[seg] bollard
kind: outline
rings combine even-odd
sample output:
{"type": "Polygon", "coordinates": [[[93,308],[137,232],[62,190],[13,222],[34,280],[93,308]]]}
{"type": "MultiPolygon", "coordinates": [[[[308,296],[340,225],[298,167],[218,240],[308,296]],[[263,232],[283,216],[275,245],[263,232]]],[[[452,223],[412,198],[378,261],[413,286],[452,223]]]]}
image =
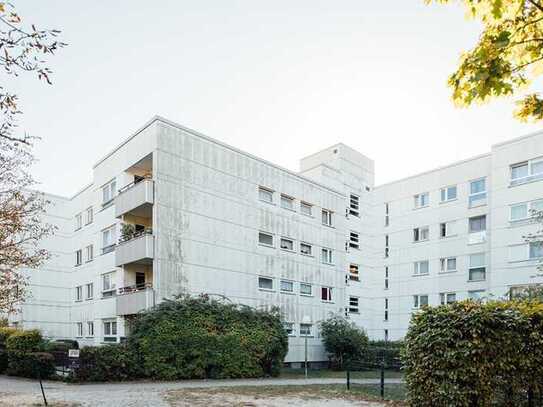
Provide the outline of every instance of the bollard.
{"type": "Polygon", "coordinates": [[[350,390],[350,372],[348,369],[346,372],[347,385],[347,389],[350,390]]]}

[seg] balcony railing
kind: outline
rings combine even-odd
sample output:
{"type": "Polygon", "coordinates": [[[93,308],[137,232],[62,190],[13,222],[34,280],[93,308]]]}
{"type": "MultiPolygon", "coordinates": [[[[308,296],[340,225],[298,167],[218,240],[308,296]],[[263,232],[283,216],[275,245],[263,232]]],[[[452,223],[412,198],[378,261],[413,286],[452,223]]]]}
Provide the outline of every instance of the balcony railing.
{"type": "Polygon", "coordinates": [[[484,231],[473,232],[468,234],[468,244],[478,244],[486,242],[487,238],[487,235],[486,230],[482,230],[484,231]]]}
{"type": "Polygon", "coordinates": [[[115,262],[116,266],[120,266],[133,263],[136,264],[152,264],[154,256],[154,238],[151,230],[146,230],[139,233],[132,235],[129,239],[120,241],[115,250],[115,262]]]}
{"type": "Polygon", "coordinates": [[[154,181],[151,179],[144,179],[137,182],[131,183],[120,189],[118,194],[115,198],[115,214],[118,218],[129,212],[137,216],[150,218],[152,214],[152,206],[154,202],[154,181]]]}
{"type": "Polygon", "coordinates": [[[116,311],[117,315],[132,315],[150,308],[155,305],[155,296],[151,283],[146,283],[144,284],[134,285],[120,288],[118,291],[118,295],[116,298],[116,311]]]}
{"type": "Polygon", "coordinates": [[[141,284],[135,284],[130,286],[122,287],[118,289],[118,295],[124,295],[133,293],[139,291],[145,290],[149,288],[152,288],[152,283],[143,283],[141,284]]]}

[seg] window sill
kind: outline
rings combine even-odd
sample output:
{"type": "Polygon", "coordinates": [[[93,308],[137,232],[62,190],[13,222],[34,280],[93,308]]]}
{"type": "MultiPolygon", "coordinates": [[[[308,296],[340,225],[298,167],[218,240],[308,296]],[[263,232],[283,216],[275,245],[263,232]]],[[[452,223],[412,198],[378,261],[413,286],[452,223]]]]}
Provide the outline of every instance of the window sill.
{"type": "Polygon", "coordinates": [[[358,315],[361,313],[358,311],[350,311],[347,313],[352,314],[358,315]]]}
{"type": "Polygon", "coordinates": [[[292,253],[296,253],[296,251],[292,249],[282,248],[281,249],[281,250],[287,252],[292,253]]]}
{"type": "Polygon", "coordinates": [[[481,207],[489,205],[486,203],[488,202],[480,202],[482,203],[468,204],[468,209],[472,209],[481,207]]]}
{"type": "Polygon", "coordinates": [[[314,258],[315,256],[311,254],[300,253],[300,255],[311,258],[314,258]]]}
{"type": "Polygon", "coordinates": [[[412,274],[412,277],[418,277],[429,276],[429,273],[421,273],[417,274],[412,274]]]}
{"type": "Polygon", "coordinates": [[[448,271],[440,271],[439,270],[438,275],[443,275],[455,273],[459,270],[450,270],[448,271]]]}
{"type": "Polygon", "coordinates": [[[311,294],[306,294],[300,293],[300,296],[307,297],[313,297],[313,295],[311,294]]]}
{"type": "Polygon", "coordinates": [[[85,299],[87,301],[89,301],[94,299],[94,297],[90,297],[85,299]]]}
{"type": "Polygon", "coordinates": [[[264,292],[274,293],[276,291],[272,289],[260,288],[259,286],[258,290],[264,292]]]}
{"type": "Polygon", "coordinates": [[[277,205],[273,202],[270,202],[265,200],[259,199],[260,202],[270,205],[275,206],[277,205]]]}
{"type": "Polygon", "coordinates": [[[321,264],[329,266],[333,266],[335,265],[334,263],[322,262],[321,263],[321,264]]]}
{"type": "Polygon", "coordinates": [[[113,206],[114,200],[114,198],[112,199],[111,200],[104,203],[102,203],[102,209],[100,210],[104,210],[112,206],[113,206]]]}
{"type": "Polygon", "coordinates": [[[73,300],[75,301],[73,302],[80,303],[84,301],[81,299],[77,300],[73,300]]]}
{"type": "Polygon", "coordinates": [[[322,223],[322,226],[328,227],[329,228],[334,229],[336,228],[332,225],[330,225],[322,223]]]}
{"type": "Polygon", "coordinates": [[[282,206],[281,207],[281,208],[292,212],[296,213],[296,210],[295,209],[282,206]]]}
{"type": "Polygon", "coordinates": [[[307,214],[300,212],[300,214],[309,218],[310,218],[314,219],[315,217],[311,214],[307,214]]]}
{"type": "Polygon", "coordinates": [[[511,180],[509,185],[509,189],[510,188],[522,185],[529,184],[535,182],[542,181],[543,179],[540,174],[536,174],[537,175],[532,175],[525,178],[533,177],[537,177],[539,175],[539,177],[538,178],[530,179],[519,179],[516,181],[511,180]]]}
{"type": "Polygon", "coordinates": [[[510,260],[507,262],[511,264],[522,263],[535,263],[539,262],[542,258],[543,257],[539,257],[537,258],[533,258],[518,260],[510,260]]]}
{"type": "Polygon", "coordinates": [[[92,224],[93,222],[92,220],[91,222],[85,223],[84,227],[85,226],[87,226],[92,224]]]}
{"type": "Polygon", "coordinates": [[[430,241],[430,239],[423,239],[425,240],[421,240],[413,241],[413,243],[422,243],[430,241]]]}
{"type": "Polygon", "coordinates": [[[94,260],[92,259],[88,260],[87,261],[86,259],[85,264],[90,263],[94,260]]]}
{"type": "Polygon", "coordinates": [[[452,198],[454,199],[449,199],[444,201],[440,201],[439,203],[440,205],[442,204],[446,204],[456,201],[458,201],[458,198],[452,198]]]}
{"type": "Polygon", "coordinates": [[[74,232],[76,232],[82,229],[82,227],[79,227],[75,229],[74,232]]]}
{"type": "Polygon", "coordinates": [[[269,245],[261,243],[258,243],[258,246],[264,247],[268,248],[275,249],[275,246],[273,245],[269,245]]]}
{"type": "Polygon", "coordinates": [[[314,338],[314,335],[306,335],[300,334],[300,337],[305,338],[314,338]]]}
{"type": "Polygon", "coordinates": [[[330,304],[334,304],[334,301],[330,301],[322,300],[321,298],[321,303],[330,304]]]}
{"type": "Polygon", "coordinates": [[[353,278],[349,277],[349,281],[358,282],[360,282],[360,279],[358,278],[353,278]]]}
{"type": "Polygon", "coordinates": [[[95,337],[93,336],[86,336],[85,339],[92,339],[95,337]]]}
{"type": "Polygon", "coordinates": [[[429,205],[424,205],[426,206],[414,207],[413,209],[414,211],[422,209],[428,208],[431,206],[429,205]]]}
{"type": "Polygon", "coordinates": [[[484,282],[486,281],[486,277],[485,279],[469,280],[468,278],[467,282],[470,283],[484,282]]]}
{"type": "Polygon", "coordinates": [[[454,234],[452,235],[440,236],[440,239],[447,239],[455,237],[458,237],[458,234],[454,234]]]}
{"type": "Polygon", "coordinates": [[[291,295],[295,295],[295,294],[294,292],[286,291],[281,291],[280,290],[281,294],[291,295]]]}

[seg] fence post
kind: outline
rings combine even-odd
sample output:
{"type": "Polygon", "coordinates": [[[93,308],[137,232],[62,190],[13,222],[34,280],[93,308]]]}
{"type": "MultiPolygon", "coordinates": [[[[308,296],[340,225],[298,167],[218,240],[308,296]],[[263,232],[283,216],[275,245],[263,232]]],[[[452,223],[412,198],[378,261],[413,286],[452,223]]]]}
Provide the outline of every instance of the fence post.
{"type": "Polygon", "coordinates": [[[347,369],[346,374],[347,385],[347,389],[350,390],[350,371],[351,370],[347,369]]]}
{"type": "Polygon", "coordinates": [[[41,390],[41,391],[43,398],[45,407],[46,406],[48,406],[48,405],[44,391],[42,381],[41,375],[41,371],[40,367],[42,366],[39,366],[38,369],[38,377],[41,390]]]}
{"type": "Polygon", "coordinates": [[[384,367],[385,369],[384,361],[384,359],[381,364],[380,379],[380,391],[381,399],[384,399],[384,382],[385,372],[384,367]]]}

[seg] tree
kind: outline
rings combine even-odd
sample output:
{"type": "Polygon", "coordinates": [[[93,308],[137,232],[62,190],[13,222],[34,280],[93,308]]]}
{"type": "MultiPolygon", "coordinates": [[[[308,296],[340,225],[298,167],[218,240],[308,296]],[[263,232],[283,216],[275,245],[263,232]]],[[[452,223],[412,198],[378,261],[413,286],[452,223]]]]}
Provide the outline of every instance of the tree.
{"type": "MultiPolygon", "coordinates": [[[[23,268],[37,268],[50,256],[46,250],[39,248],[39,241],[53,233],[54,227],[43,222],[42,218],[48,203],[40,193],[30,190],[36,184],[28,171],[34,160],[32,153],[32,143],[36,138],[27,134],[21,135],[17,134],[16,118],[22,113],[18,107],[18,96],[0,85],[0,314],[13,312],[28,292],[23,268]]],[[[18,76],[24,73],[35,73],[38,79],[50,84],[51,71],[43,57],[53,53],[66,44],[56,40],[59,30],[39,30],[33,24],[27,29],[11,3],[0,2],[0,64],[6,77],[18,76]]]]}
{"type": "Polygon", "coordinates": [[[368,345],[368,338],[365,332],[359,328],[353,323],[348,321],[340,316],[334,316],[320,323],[321,336],[327,353],[330,354],[341,368],[344,364],[361,358],[366,350],[368,345]]]}
{"type": "MultiPolygon", "coordinates": [[[[457,0],[465,5],[469,17],[480,20],[483,25],[483,31],[475,48],[462,55],[458,69],[449,77],[448,84],[453,90],[452,99],[459,106],[469,106],[475,103],[482,103],[498,97],[523,95],[516,103],[517,108],[514,114],[520,121],[538,121],[543,119],[543,96],[537,92],[525,93],[525,89],[543,72],[543,0],[457,0]]],[[[456,0],[425,0],[426,3],[451,3],[456,0]]]]}

